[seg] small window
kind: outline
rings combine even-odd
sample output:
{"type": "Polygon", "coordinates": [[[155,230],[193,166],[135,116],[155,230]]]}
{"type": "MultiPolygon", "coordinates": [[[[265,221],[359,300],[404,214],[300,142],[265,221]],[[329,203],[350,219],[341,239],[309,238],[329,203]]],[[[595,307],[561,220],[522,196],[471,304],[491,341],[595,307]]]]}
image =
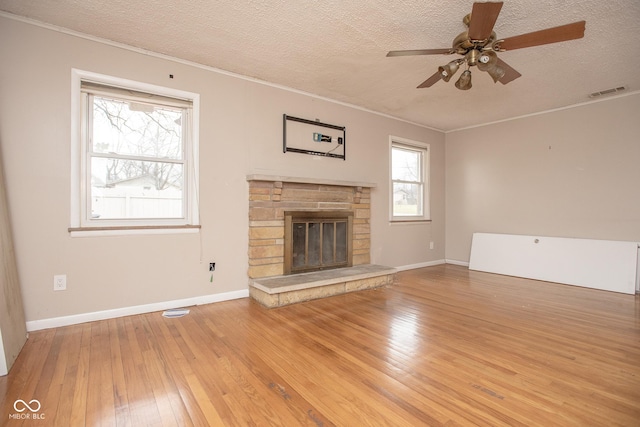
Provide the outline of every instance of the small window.
{"type": "Polygon", "coordinates": [[[391,182],[391,193],[390,197],[391,203],[390,211],[391,221],[421,221],[430,220],[428,183],[429,169],[429,145],[395,138],[391,138],[390,168],[391,182]]]}
{"type": "Polygon", "coordinates": [[[103,229],[183,227],[198,226],[197,201],[197,119],[197,95],[98,75],[80,72],[74,73],[78,106],[76,127],[79,131],[79,140],[74,145],[73,162],[76,166],[73,172],[72,230],[103,229]]]}

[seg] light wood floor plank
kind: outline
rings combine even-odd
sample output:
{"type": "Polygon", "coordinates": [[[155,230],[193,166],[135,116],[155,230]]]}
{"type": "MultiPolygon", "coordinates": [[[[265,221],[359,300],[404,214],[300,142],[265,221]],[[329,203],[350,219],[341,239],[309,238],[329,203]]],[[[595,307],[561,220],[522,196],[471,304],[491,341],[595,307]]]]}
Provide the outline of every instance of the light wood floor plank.
{"type": "Polygon", "coordinates": [[[123,359],[121,349],[121,326],[124,319],[111,319],[107,320],[109,332],[109,354],[112,372],[113,388],[113,397],[115,417],[114,421],[116,426],[132,426],[131,415],[130,415],[126,381],[124,372],[123,359]]]}
{"type": "Polygon", "coordinates": [[[125,319],[124,325],[126,332],[122,353],[125,357],[123,361],[124,365],[125,380],[127,385],[127,394],[133,426],[148,425],[158,426],[162,424],[162,420],[149,379],[148,367],[146,365],[143,353],[148,347],[146,332],[144,326],[144,316],[132,316],[125,319]]]}
{"type": "Polygon", "coordinates": [[[395,285],[268,310],[247,298],[195,307],[183,318],[167,319],[156,313],[33,332],[9,375],[0,378],[0,425],[113,426],[407,426],[640,426],[640,297],[478,272],[458,266],[444,265],[397,273],[395,285]],[[15,400],[39,399],[46,422],[10,419],[15,400]]]}
{"type": "Polygon", "coordinates": [[[59,358],[59,366],[64,375],[58,387],[52,389],[48,392],[47,397],[43,402],[43,411],[56,414],[54,425],[62,427],[71,425],[71,415],[77,375],[82,335],[82,330],[88,325],[76,325],[68,327],[55,329],[56,334],[64,334],[63,349],[60,353],[59,358]],[[49,395],[54,395],[58,393],[58,397],[52,396],[51,402],[49,395]]]}
{"type": "MultiPolygon", "coordinates": [[[[86,425],[87,394],[89,386],[88,378],[89,374],[90,345],[91,339],[91,324],[83,324],[79,332],[80,340],[77,356],[78,358],[75,372],[73,376],[69,376],[70,383],[74,384],[73,391],[73,397],[70,406],[71,408],[69,425],[86,425]]],[[[94,387],[99,385],[91,385],[94,387]]]]}

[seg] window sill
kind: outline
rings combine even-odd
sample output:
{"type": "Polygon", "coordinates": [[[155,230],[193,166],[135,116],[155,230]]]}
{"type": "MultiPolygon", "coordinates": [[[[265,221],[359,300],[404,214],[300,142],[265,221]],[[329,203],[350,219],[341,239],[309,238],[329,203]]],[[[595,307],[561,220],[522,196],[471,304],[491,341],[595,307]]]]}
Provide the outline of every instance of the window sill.
{"type": "Polygon", "coordinates": [[[407,219],[405,220],[391,220],[390,219],[389,224],[393,226],[396,225],[406,225],[419,224],[430,223],[433,221],[429,219],[407,219]]]}
{"type": "Polygon", "coordinates": [[[199,233],[201,225],[180,225],[178,226],[132,226],[110,227],[71,227],[67,229],[71,237],[84,237],[107,236],[136,235],[165,234],[182,234],[199,233]]]}

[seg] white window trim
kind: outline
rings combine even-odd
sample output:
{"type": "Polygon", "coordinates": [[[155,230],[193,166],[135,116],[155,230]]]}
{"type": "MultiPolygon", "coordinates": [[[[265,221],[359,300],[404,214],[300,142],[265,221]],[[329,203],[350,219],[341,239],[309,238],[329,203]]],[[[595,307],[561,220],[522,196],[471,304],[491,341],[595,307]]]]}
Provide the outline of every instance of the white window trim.
{"type": "Polygon", "coordinates": [[[199,217],[199,110],[200,98],[199,94],[101,74],[75,69],[71,69],[71,158],[70,171],[71,175],[70,208],[70,224],[69,231],[72,237],[101,235],[187,233],[199,232],[199,217]],[[189,168],[188,187],[186,192],[187,202],[187,217],[179,223],[174,221],[159,222],[151,220],[145,222],[144,226],[126,225],[120,226],[88,227],[84,226],[82,219],[83,208],[81,204],[86,192],[86,180],[82,157],[86,155],[83,151],[81,113],[82,103],[81,84],[82,80],[113,86],[130,88],[142,92],[147,92],[174,98],[188,99],[192,101],[192,118],[191,143],[185,152],[189,162],[189,168]]]}
{"type": "Polygon", "coordinates": [[[422,142],[394,136],[389,136],[389,147],[388,151],[389,155],[389,201],[388,205],[389,209],[389,220],[390,224],[406,224],[431,221],[430,208],[430,171],[431,167],[430,160],[430,144],[422,142]],[[423,214],[420,216],[393,216],[393,178],[392,149],[395,145],[402,145],[419,149],[425,150],[423,158],[422,172],[423,174],[423,214]]]}

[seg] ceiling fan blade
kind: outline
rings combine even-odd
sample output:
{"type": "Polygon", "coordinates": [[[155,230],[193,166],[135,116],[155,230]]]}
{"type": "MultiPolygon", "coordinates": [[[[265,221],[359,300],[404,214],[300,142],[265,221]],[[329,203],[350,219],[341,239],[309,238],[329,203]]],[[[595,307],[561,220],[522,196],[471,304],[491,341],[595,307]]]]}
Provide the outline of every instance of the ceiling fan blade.
{"type": "Polygon", "coordinates": [[[503,4],[502,2],[487,2],[485,3],[474,3],[469,24],[468,36],[472,40],[485,40],[490,37],[503,4]]]}
{"type": "Polygon", "coordinates": [[[553,43],[583,38],[584,34],[586,22],[583,21],[573,23],[551,28],[507,38],[502,41],[499,45],[500,49],[506,51],[523,48],[553,43]]]}
{"type": "Polygon", "coordinates": [[[388,52],[387,57],[404,56],[425,55],[448,54],[452,53],[452,48],[446,48],[444,49],[428,49],[408,50],[404,50],[392,51],[388,52]]]}
{"type": "Polygon", "coordinates": [[[505,72],[504,76],[498,80],[503,84],[506,84],[522,76],[521,74],[498,57],[497,65],[502,68],[505,72]]]}
{"type": "Polygon", "coordinates": [[[426,88],[430,87],[441,79],[441,75],[439,71],[437,71],[434,74],[418,86],[416,87],[419,88],[426,88]]]}

